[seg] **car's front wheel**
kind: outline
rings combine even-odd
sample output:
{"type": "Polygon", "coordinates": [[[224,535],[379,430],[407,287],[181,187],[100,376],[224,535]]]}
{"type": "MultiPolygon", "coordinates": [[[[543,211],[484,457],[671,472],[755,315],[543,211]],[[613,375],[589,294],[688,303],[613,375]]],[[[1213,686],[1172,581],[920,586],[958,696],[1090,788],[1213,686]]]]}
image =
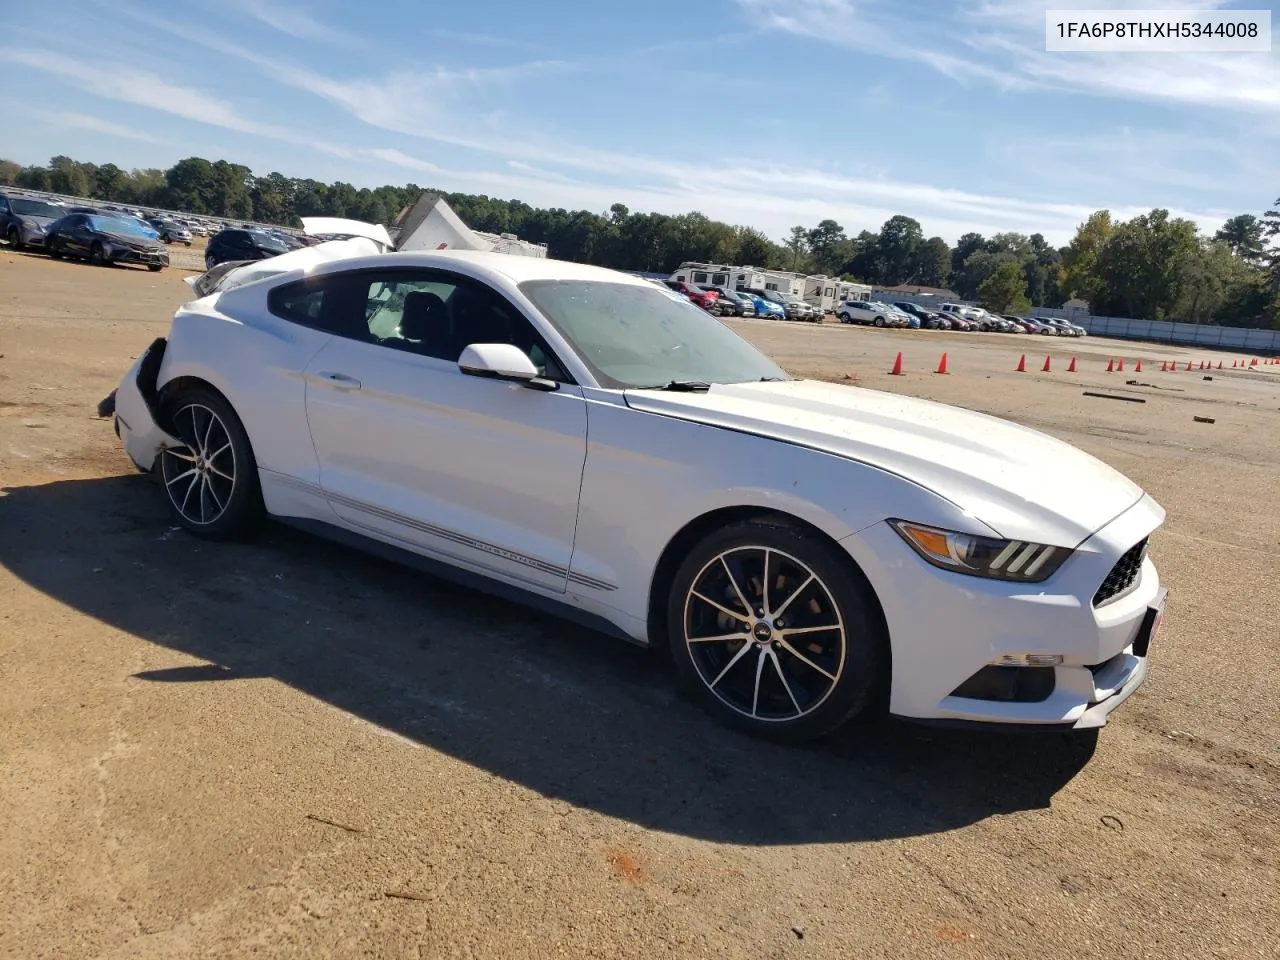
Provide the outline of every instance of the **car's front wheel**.
{"type": "Polygon", "coordinates": [[[256,463],[249,439],[235,411],[225,399],[207,387],[185,388],[166,403],[164,416],[172,433],[183,445],[164,448],[160,455],[160,475],[170,507],[178,524],[194,534],[211,539],[228,539],[247,532],[263,513],[256,463]]]}
{"type": "Polygon", "coordinates": [[[705,538],[688,556],[675,576],[668,604],[668,634],[680,678],[715,715],[747,732],[795,742],[824,736],[871,707],[883,687],[887,662],[887,637],[870,587],[852,564],[825,541],[783,521],[764,518],[735,523],[705,538]]]}
{"type": "Polygon", "coordinates": [[[17,227],[11,226],[7,233],[7,239],[11,248],[15,250],[22,250],[24,246],[22,242],[20,232],[17,227]]]}
{"type": "Polygon", "coordinates": [[[89,259],[91,264],[99,266],[104,266],[108,265],[103,244],[96,240],[91,246],[89,259]]]}

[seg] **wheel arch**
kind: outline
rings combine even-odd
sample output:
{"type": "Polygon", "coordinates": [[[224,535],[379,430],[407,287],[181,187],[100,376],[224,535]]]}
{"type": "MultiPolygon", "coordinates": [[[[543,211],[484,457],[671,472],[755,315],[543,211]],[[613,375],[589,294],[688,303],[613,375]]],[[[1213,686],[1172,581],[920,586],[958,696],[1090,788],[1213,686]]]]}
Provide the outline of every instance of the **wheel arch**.
{"type": "MultiPolygon", "coordinates": [[[[892,645],[889,640],[888,622],[878,595],[872,583],[855,559],[832,537],[814,524],[788,512],[756,506],[739,505],[722,507],[704,513],[685,524],[668,542],[660,555],[651,580],[646,614],[650,646],[666,649],[666,620],[665,605],[676,574],[683,560],[696,544],[716,530],[731,524],[751,520],[769,522],[799,530],[830,547],[844,569],[862,585],[872,602],[872,614],[881,629],[880,634],[885,645],[883,661],[886,671],[890,671],[892,663],[892,645]]],[[[890,676],[885,675],[883,689],[887,696],[890,676]]]]}

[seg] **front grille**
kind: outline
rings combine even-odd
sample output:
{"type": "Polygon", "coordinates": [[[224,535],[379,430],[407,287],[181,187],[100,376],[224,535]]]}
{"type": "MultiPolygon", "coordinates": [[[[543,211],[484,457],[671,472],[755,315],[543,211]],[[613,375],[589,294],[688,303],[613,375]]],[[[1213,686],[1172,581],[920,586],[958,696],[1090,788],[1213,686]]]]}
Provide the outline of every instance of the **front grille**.
{"type": "Polygon", "coordinates": [[[1148,549],[1148,539],[1145,538],[1127,551],[1116,563],[1094,595],[1093,605],[1097,607],[1118,598],[1132,588],[1136,581],[1148,549]]]}

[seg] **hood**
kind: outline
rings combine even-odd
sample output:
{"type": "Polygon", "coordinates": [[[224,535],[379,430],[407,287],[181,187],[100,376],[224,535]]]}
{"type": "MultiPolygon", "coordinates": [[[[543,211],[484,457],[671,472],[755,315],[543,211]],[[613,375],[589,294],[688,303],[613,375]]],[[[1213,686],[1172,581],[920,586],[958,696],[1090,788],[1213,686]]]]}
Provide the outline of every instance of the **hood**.
{"type": "Polygon", "coordinates": [[[379,224],[372,224],[354,220],[334,217],[303,217],[301,220],[305,234],[313,236],[320,235],[331,235],[366,238],[380,244],[384,250],[391,249],[393,245],[387,229],[379,224]]]}
{"type": "Polygon", "coordinates": [[[634,409],[760,435],[845,457],[905,478],[944,497],[1004,537],[1074,547],[1138,501],[1144,491],[1119,472],[1073,446],[1026,427],[983,414],[943,404],[866,389],[807,380],[717,385],[705,393],[626,392],[627,403],[634,409]]]}
{"type": "Polygon", "coordinates": [[[41,216],[22,214],[18,214],[16,218],[24,224],[33,225],[37,225],[41,227],[46,227],[53,222],[56,218],[41,216]]]}
{"type": "Polygon", "coordinates": [[[109,230],[100,230],[99,232],[117,242],[135,249],[148,250],[163,246],[157,238],[142,237],[134,234],[109,230]]]}

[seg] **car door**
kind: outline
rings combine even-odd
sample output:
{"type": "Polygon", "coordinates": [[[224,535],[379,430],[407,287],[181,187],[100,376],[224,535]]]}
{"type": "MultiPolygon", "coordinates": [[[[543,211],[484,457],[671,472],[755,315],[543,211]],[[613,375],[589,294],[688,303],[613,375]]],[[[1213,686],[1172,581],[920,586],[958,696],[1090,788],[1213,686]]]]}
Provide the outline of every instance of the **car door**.
{"type": "Polygon", "coordinates": [[[87,215],[77,213],[63,229],[63,250],[77,256],[88,256],[92,241],[92,233],[87,215]]]}
{"type": "Polygon", "coordinates": [[[440,270],[403,268],[360,271],[347,276],[344,295],[334,300],[342,332],[316,356],[305,372],[308,420],[320,466],[320,484],[334,511],[350,527],[431,555],[551,592],[566,591],[586,448],[587,407],[580,388],[572,383],[530,322],[502,296],[484,284],[440,270]],[[456,361],[468,343],[511,342],[522,348],[559,388],[545,392],[512,382],[462,374],[456,361]]]}

